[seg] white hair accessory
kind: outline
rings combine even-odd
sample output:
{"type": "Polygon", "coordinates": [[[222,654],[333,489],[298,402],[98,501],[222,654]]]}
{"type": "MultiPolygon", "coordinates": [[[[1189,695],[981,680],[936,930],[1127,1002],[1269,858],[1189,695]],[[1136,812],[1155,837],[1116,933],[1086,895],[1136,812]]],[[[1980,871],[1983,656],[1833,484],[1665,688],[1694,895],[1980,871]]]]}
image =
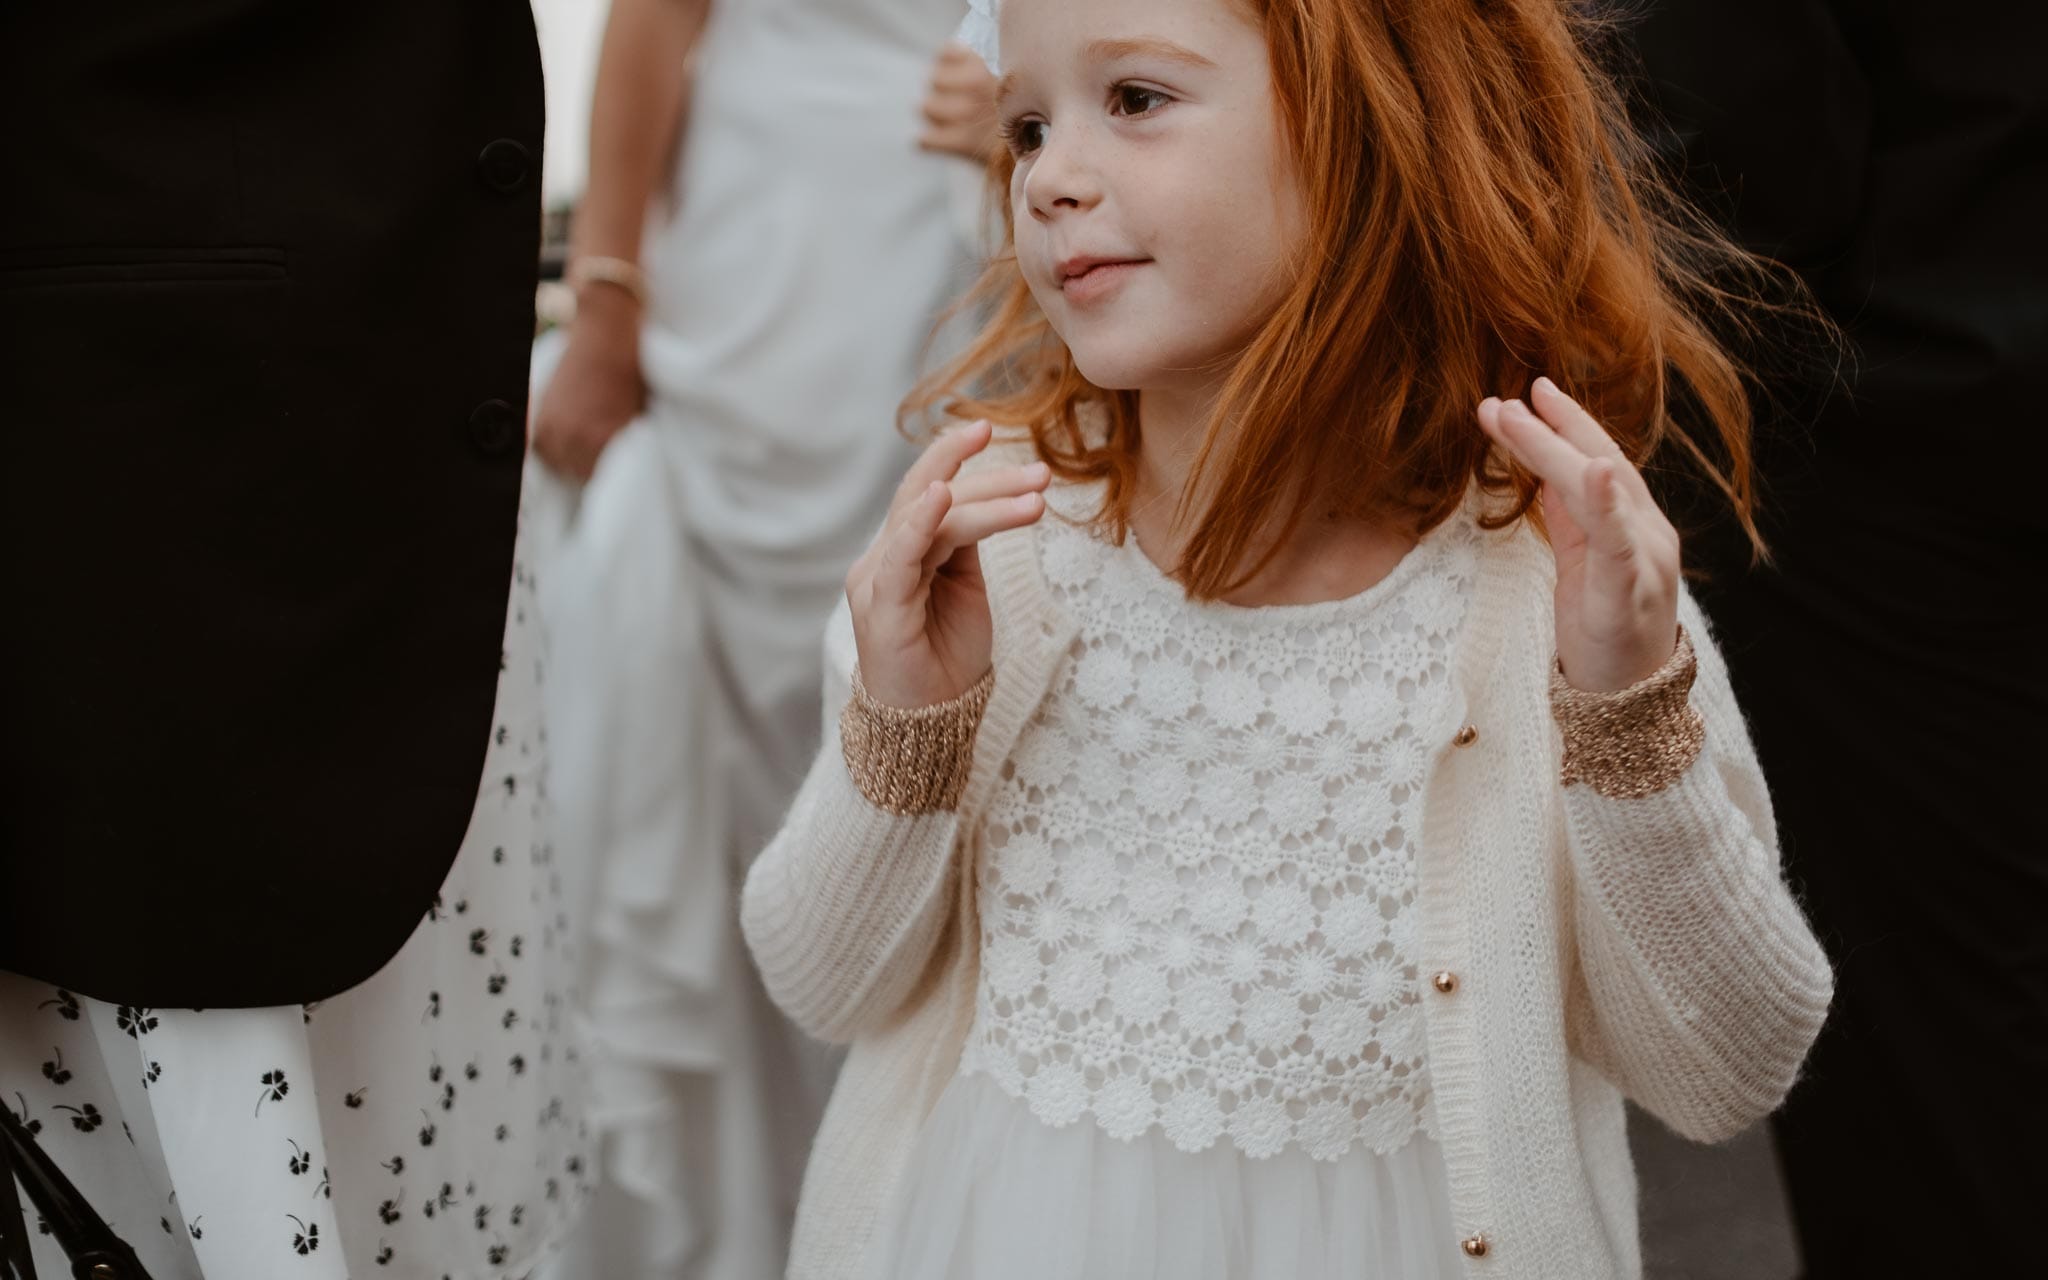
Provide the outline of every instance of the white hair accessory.
{"type": "Polygon", "coordinates": [[[996,8],[999,0],[968,0],[969,8],[955,34],[955,40],[978,53],[983,59],[992,74],[1000,75],[996,8]]]}

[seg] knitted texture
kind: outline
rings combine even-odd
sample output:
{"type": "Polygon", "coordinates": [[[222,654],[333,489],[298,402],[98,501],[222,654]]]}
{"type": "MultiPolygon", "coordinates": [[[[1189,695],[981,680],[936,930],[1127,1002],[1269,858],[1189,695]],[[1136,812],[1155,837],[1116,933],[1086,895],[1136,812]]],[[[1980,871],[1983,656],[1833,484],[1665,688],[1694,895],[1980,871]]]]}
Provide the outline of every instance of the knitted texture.
{"type": "MultiPolygon", "coordinates": [[[[1633,1177],[1621,1099],[1628,1096],[1692,1140],[1721,1141],[1761,1118],[1783,1098],[1825,1014],[1832,987],[1827,961],[1780,877],[1770,804],[1718,653],[1689,592],[1680,607],[1699,660],[1691,701],[1702,717],[1706,744],[1691,769],[1655,795],[1626,800],[1560,784],[1562,740],[1548,700],[1554,567],[1547,545],[1522,526],[1484,537],[1467,614],[1449,662],[1452,721],[1477,726],[1468,746],[1440,745],[1429,761],[1416,854],[1419,971],[1457,974],[1452,991],[1425,990],[1421,1006],[1431,1095],[1460,1233],[1487,1239],[1486,1274],[1516,1280],[1630,1280],[1640,1274],[1633,1177]]],[[[996,626],[996,679],[957,811],[900,817],[876,808],[852,783],[835,737],[855,658],[850,619],[843,607],[828,626],[824,746],[783,828],[751,868],[741,921],[768,991],[802,1027],[853,1044],[813,1150],[792,1245],[791,1280],[852,1280],[925,1116],[960,1066],[974,1021],[982,932],[977,869],[988,852],[983,824],[1028,722],[1061,678],[1081,626],[1054,598],[1037,564],[1045,521],[985,540],[981,554],[996,626]]],[[[1028,444],[989,448],[971,467],[1029,462],[1028,444]]]]}
{"type": "MultiPolygon", "coordinates": [[[[1195,1152],[1221,1140],[1258,1159],[1295,1144],[1315,1159],[1335,1160],[1357,1144],[1386,1155],[1427,1125],[1428,1097],[1417,950],[1415,824],[1426,769],[1447,725],[1449,663],[1477,555],[1476,531],[1463,519],[1437,529],[1384,581],[1362,595],[1324,605],[1255,609],[1192,602],[1129,541],[1113,547],[1076,523],[1048,522],[1037,542],[1053,600],[1082,621],[1059,678],[1013,748],[981,830],[982,977],[976,1024],[962,1070],[984,1072],[1046,1124],[1061,1127],[1087,1114],[1113,1138],[1132,1139],[1157,1125],[1178,1149],[1195,1152]]],[[[1094,504],[1094,489],[1056,495],[1077,516],[1094,504]]]]}
{"type": "Polygon", "coordinates": [[[1583,783],[1605,797],[1642,798],[1669,786],[1688,770],[1705,744],[1704,722],[1689,700],[1698,665],[1689,636],[1681,625],[1675,651],[1658,671],[1626,689],[1601,694],[1571,687],[1559,665],[1553,665],[1550,686],[1551,705],[1563,734],[1562,784],[1583,783]]]}
{"type": "Polygon", "coordinates": [[[957,698],[927,707],[901,708],[881,704],[868,695],[856,667],[851,679],[851,695],[840,716],[842,755],[852,779],[869,802],[894,815],[913,815],[952,809],[957,803],[971,766],[974,736],[995,681],[992,670],[957,698]]]}

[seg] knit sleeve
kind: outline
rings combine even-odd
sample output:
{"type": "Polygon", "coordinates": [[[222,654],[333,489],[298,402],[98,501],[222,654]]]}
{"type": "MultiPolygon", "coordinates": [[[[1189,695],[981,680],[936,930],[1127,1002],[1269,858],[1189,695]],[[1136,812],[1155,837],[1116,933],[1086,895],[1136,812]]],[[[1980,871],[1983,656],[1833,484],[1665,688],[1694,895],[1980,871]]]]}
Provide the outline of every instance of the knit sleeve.
{"type": "Polygon", "coordinates": [[[1563,808],[1577,883],[1577,976],[1566,1013],[1574,1051],[1604,1071],[1626,1094],[1686,1138],[1723,1141],[1769,1113],[1784,1099],[1824,1019],[1833,992],[1829,962],[1782,878],[1771,802],[1724,666],[1702,613],[1688,593],[1681,602],[1681,621],[1692,640],[1698,668],[1690,697],[1705,732],[1704,749],[1673,781],[1646,795],[1605,795],[1589,785],[1565,786],[1563,808]]]}
{"type": "Polygon", "coordinates": [[[855,652],[850,611],[843,602],[828,624],[825,648],[823,743],[782,827],[750,869],[741,902],[741,926],[770,996],[797,1025],[819,1039],[843,1044],[885,1023],[903,1008],[931,960],[950,912],[959,820],[952,810],[894,813],[869,800],[852,778],[840,738],[841,715],[850,697],[855,652]]]}

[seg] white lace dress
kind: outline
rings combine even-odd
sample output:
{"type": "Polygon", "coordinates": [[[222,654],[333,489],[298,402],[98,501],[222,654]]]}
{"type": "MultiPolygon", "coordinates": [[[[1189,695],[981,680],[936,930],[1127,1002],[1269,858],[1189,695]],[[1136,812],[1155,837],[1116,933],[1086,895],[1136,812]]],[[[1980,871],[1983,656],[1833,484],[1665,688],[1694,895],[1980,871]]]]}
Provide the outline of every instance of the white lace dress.
{"type": "MultiPolygon", "coordinates": [[[[1357,596],[1318,605],[1254,608],[1189,602],[1130,539],[1117,548],[1055,518],[1034,533],[1052,592],[1083,624],[1059,679],[1019,741],[986,818],[979,876],[982,963],[976,1017],[959,1070],[929,1120],[866,1260],[871,1280],[1360,1280],[1437,1280],[1461,1267],[1433,1116],[1420,1008],[1414,851],[1430,744],[1449,736],[1448,662],[1476,564],[1476,530],[1463,514],[1435,530],[1384,580],[1357,596]]],[[[1055,512],[1087,512],[1097,494],[1080,487],[1054,493],[1055,512]]]]}

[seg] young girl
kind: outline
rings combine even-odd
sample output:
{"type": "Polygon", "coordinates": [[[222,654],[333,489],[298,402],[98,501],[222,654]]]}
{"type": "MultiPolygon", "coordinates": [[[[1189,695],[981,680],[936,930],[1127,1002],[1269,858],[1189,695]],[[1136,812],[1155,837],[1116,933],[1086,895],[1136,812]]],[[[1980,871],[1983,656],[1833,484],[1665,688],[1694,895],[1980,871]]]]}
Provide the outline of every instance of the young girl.
{"type": "Polygon", "coordinates": [[[1637,466],[1677,445],[1748,514],[1741,382],[1696,315],[1706,268],[1745,264],[1674,220],[1632,163],[1618,109],[1560,0],[1010,0],[999,16],[1010,253],[989,269],[1002,298],[986,336],[934,390],[974,382],[958,410],[988,419],[941,436],[910,473],[828,639],[827,745],[745,889],[744,927],[772,995],[808,1031],[853,1047],[811,1158],[790,1275],[901,1280],[1633,1277],[1640,1269],[1624,1096],[1698,1141],[1732,1136],[1781,1100],[1829,1004],[1829,968],[1779,875],[1770,806],[1719,658],[1679,575],[1679,542],[1637,466]],[[1679,397],[1709,430],[1694,440],[1665,408],[1679,397]]]}

